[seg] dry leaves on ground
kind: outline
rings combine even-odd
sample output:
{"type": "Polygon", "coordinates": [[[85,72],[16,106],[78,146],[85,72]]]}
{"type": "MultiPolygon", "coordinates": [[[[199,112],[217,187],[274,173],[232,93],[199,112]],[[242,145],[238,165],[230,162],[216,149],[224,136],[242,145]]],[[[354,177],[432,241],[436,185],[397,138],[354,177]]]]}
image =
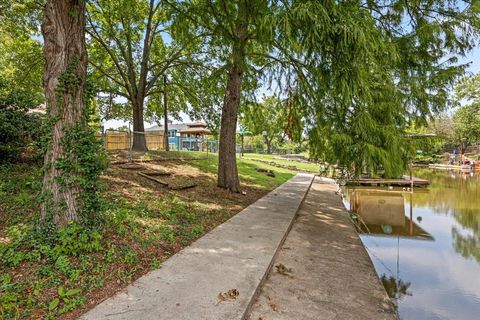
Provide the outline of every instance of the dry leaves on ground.
{"type": "Polygon", "coordinates": [[[273,311],[277,312],[279,310],[279,306],[273,302],[270,296],[267,296],[268,302],[268,304],[273,311]]]}
{"type": "Polygon", "coordinates": [[[239,291],[236,289],[231,289],[226,292],[220,292],[217,297],[219,301],[218,303],[228,300],[235,300],[239,295],[239,291]]]}
{"type": "Polygon", "coordinates": [[[284,264],[280,264],[282,263],[278,264],[274,267],[276,268],[278,273],[287,276],[292,276],[288,273],[292,273],[292,268],[288,268],[283,265],[284,264]]]}

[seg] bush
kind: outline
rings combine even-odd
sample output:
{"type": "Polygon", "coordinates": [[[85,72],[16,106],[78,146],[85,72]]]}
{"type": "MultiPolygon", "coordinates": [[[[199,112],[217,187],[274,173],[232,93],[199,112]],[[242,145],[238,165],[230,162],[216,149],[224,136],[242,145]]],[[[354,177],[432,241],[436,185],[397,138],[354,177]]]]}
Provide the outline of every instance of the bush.
{"type": "Polygon", "coordinates": [[[290,141],[286,141],[276,149],[279,154],[299,154],[308,151],[308,142],[305,141],[301,143],[294,142],[290,141]]]}
{"type": "Polygon", "coordinates": [[[18,161],[22,153],[28,153],[37,159],[41,154],[43,133],[42,126],[42,116],[34,114],[29,114],[28,110],[37,106],[39,102],[37,98],[21,90],[11,89],[12,85],[0,78],[0,163],[10,162],[14,162],[18,161]]]}

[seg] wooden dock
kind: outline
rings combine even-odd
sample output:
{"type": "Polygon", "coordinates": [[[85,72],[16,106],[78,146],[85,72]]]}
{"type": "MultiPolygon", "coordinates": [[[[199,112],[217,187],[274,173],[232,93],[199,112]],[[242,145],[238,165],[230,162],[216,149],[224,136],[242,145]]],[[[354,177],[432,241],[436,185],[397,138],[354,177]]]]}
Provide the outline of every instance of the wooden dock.
{"type": "MultiPolygon", "coordinates": [[[[386,179],[364,178],[354,179],[347,182],[351,185],[372,186],[394,186],[411,187],[412,183],[410,176],[405,175],[400,179],[386,179]]],[[[426,187],[431,183],[427,180],[415,177],[413,177],[413,187],[426,187]]]]}
{"type": "MultiPolygon", "coordinates": [[[[472,167],[469,165],[455,165],[437,164],[431,164],[427,167],[435,169],[453,170],[457,170],[468,171],[472,170],[472,167]]],[[[475,171],[476,170],[480,169],[480,165],[476,165],[475,167],[475,171]]]]}

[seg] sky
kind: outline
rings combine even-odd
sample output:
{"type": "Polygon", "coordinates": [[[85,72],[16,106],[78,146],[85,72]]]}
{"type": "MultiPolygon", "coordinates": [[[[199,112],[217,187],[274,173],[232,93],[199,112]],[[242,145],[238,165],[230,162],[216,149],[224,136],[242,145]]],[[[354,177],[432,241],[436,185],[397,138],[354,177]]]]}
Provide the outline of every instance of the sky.
{"type": "MultiPolygon", "coordinates": [[[[467,72],[472,73],[476,73],[480,72],[480,45],[473,49],[465,58],[460,59],[459,63],[470,63],[467,69],[467,72]]],[[[128,126],[128,122],[120,120],[109,120],[103,123],[105,129],[115,129],[124,125],[128,126]]],[[[191,120],[186,113],[181,113],[180,116],[182,120],[181,122],[192,122],[192,118],[191,120]]],[[[149,128],[157,124],[154,123],[145,122],[145,128],[149,128]]],[[[177,123],[180,121],[173,121],[173,123],[177,123]]]]}
{"type": "Polygon", "coordinates": [[[475,73],[476,73],[480,72],[480,45],[476,45],[478,46],[464,58],[462,62],[471,62],[471,64],[468,69],[468,71],[475,73]]]}

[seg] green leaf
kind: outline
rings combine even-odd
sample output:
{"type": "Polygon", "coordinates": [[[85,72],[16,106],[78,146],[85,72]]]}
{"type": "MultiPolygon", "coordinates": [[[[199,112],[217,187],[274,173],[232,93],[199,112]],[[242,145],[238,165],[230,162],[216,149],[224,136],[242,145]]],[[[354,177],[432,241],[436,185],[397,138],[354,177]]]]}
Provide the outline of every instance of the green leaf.
{"type": "Polygon", "coordinates": [[[58,305],[60,301],[58,298],[56,298],[50,302],[49,307],[48,306],[49,311],[51,311],[57,308],[58,305]]]}
{"type": "Polygon", "coordinates": [[[65,294],[65,296],[72,296],[77,294],[82,290],[78,289],[70,289],[72,290],[68,290],[65,294]]]}
{"type": "Polygon", "coordinates": [[[60,297],[64,296],[65,292],[65,290],[63,286],[60,286],[58,289],[58,292],[59,296],[62,296],[60,297]]]}

